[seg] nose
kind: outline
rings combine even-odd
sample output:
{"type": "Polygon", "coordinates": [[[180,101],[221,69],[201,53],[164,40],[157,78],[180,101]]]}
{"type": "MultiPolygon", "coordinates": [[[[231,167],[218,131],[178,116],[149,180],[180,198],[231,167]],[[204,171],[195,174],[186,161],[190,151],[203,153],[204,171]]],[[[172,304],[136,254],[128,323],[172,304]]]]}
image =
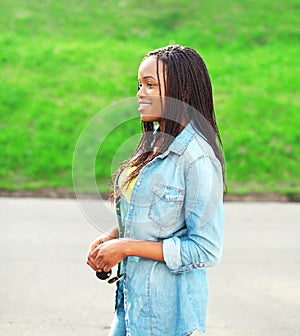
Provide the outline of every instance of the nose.
{"type": "Polygon", "coordinates": [[[136,93],[137,97],[137,98],[141,98],[145,97],[145,90],[143,85],[140,85],[138,88],[137,95],[136,93]]]}

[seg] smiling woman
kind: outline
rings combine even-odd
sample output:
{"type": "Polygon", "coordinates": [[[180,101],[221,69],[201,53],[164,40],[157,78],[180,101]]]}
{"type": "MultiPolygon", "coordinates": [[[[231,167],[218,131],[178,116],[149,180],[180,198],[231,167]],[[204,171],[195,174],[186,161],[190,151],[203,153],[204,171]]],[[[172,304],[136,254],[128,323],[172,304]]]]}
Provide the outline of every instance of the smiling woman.
{"type": "Polygon", "coordinates": [[[205,331],[206,310],[208,294],[206,268],[219,263],[222,253],[224,220],[223,209],[224,167],[221,141],[215,119],[210,79],[204,62],[197,52],[191,48],[178,46],[168,46],[149,53],[142,62],[138,71],[138,91],[137,95],[143,130],[140,142],[131,156],[117,171],[114,176],[114,190],[113,197],[115,202],[118,224],[110,233],[104,234],[90,245],[87,263],[97,272],[108,272],[117,264],[118,268],[115,317],[109,335],[114,336],[139,335],[152,336],[173,335],[184,336],[205,331]]]}

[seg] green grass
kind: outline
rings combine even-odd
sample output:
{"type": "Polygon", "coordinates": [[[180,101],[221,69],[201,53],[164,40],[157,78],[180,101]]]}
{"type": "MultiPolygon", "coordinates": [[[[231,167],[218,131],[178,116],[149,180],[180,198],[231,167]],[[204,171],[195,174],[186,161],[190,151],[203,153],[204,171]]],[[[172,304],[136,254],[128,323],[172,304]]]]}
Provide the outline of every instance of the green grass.
{"type": "MultiPolygon", "coordinates": [[[[113,103],[135,95],[137,68],[142,57],[152,49],[172,43],[187,45],[196,49],[206,61],[213,83],[216,112],[225,150],[229,193],[233,194],[255,192],[262,193],[273,192],[285,194],[300,194],[300,171],[298,167],[300,158],[299,75],[298,55],[299,33],[298,26],[299,2],[294,0],[280,1],[262,0],[258,2],[246,0],[242,1],[204,0],[197,3],[193,1],[154,1],[142,3],[136,0],[106,1],[47,1],[43,4],[36,1],[2,1],[0,21],[0,188],[9,190],[49,188],[63,187],[72,191],[72,158],[77,139],[88,121],[97,113],[113,103]]],[[[107,191],[107,182],[111,174],[111,159],[114,152],[126,139],[137,132],[138,123],[119,128],[117,135],[111,136],[101,149],[102,157],[96,161],[96,173],[101,191],[107,191]]]]}

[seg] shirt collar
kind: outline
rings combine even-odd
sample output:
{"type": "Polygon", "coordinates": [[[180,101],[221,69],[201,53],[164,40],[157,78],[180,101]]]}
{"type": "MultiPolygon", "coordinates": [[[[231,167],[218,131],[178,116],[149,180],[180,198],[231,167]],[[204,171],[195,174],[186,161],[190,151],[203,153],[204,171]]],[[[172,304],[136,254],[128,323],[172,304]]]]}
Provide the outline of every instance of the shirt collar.
{"type": "Polygon", "coordinates": [[[170,152],[180,155],[184,152],[194,136],[196,131],[195,130],[191,124],[191,122],[190,121],[174,140],[169,147],[165,152],[161,154],[161,158],[165,157],[170,152]]]}

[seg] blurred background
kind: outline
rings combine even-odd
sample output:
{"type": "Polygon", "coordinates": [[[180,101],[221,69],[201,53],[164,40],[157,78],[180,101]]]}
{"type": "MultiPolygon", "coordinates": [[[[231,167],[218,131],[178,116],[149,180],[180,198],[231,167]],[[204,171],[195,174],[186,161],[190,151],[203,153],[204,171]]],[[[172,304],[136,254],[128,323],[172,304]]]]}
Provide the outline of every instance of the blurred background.
{"type": "MultiPolygon", "coordinates": [[[[76,145],[89,121],[97,115],[97,123],[93,123],[93,132],[87,141],[93,141],[112,125],[136,113],[137,119],[127,122],[110,133],[97,156],[95,165],[98,188],[106,196],[113,168],[118,165],[115,150],[121,151],[135,138],[140,126],[138,111],[117,103],[136,95],[138,66],[145,54],[154,49],[170,44],[182,44],[196,49],[206,62],[212,80],[217,120],[223,141],[227,166],[228,199],[300,200],[300,171],[299,28],[300,4],[298,0],[202,0],[198,1],[160,0],[143,1],[131,0],[54,0],[0,0],[0,195],[30,196],[73,197],[72,164],[76,145]]],[[[107,335],[112,320],[114,287],[101,283],[86,265],[86,255],[89,243],[99,235],[99,229],[90,225],[74,199],[18,198],[0,197],[0,279],[0,334],[9,336],[66,335],[107,335]]],[[[226,202],[226,226],[222,264],[208,272],[210,280],[210,297],[208,311],[208,336],[299,336],[299,203],[226,202]]],[[[89,200],[101,216],[100,224],[115,225],[115,217],[107,202],[89,200]]],[[[78,167],[78,172],[86,172],[84,164],[78,167]]]]}
{"type": "MultiPolygon", "coordinates": [[[[135,96],[137,85],[137,68],[144,55],[152,49],[175,43],[188,46],[197,50],[206,62],[213,84],[216,114],[225,150],[229,195],[262,194],[280,194],[292,199],[299,199],[300,191],[299,177],[300,136],[299,93],[299,0],[269,0],[252,1],[248,0],[217,0],[185,1],[155,0],[144,2],[134,0],[102,1],[90,0],[48,1],[2,0],[0,18],[0,187],[2,194],[8,191],[33,191],[42,195],[44,191],[72,195],[72,159],[77,139],[88,121],[97,113],[108,106],[123,99],[135,96]]],[[[110,163],[112,151],[107,145],[107,164],[95,165],[101,192],[107,192],[111,171],[110,163]]],[[[118,136],[118,141],[128,138],[135,127],[126,127],[118,136]]]]}

